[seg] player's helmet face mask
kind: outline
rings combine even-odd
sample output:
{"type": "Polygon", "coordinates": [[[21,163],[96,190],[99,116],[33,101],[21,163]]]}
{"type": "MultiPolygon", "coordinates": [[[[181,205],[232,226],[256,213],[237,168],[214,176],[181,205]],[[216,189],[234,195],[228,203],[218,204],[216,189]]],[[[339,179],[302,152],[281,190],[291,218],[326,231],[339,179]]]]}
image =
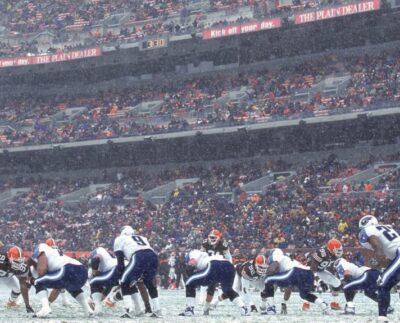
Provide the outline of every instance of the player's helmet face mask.
{"type": "Polygon", "coordinates": [[[16,246],[12,246],[7,252],[7,256],[11,264],[16,263],[20,263],[25,261],[25,259],[23,256],[22,249],[16,246]]]}
{"type": "Polygon", "coordinates": [[[336,239],[330,239],[327,244],[327,248],[331,255],[335,256],[337,258],[341,258],[343,255],[343,249],[342,245],[340,241],[336,239]]]}
{"type": "Polygon", "coordinates": [[[362,217],[359,222],[359,228],[362,229],[363,229],[372,225],[378,225],[378,221],[377,218],[371,215],[367,215],[363,217],[362,217]]]}
{"type": "Polygon", "coordinates": [[[258,275],[262,276],[266,275],[268,267],[266,257],[262,255],[258,255],[255,259],[254,262],[255,268],[258,275]]]}
{"type": "Polygon", "coordinates": [[[121,235],[125,235],[130,236],[135,234],[135,233],[134,229],[130,226],[124,226],[121,231],[121,235]]]}
{"type": "Polygon", "coordinates": [[[208,241],[210,245],[216,245],[221,238],[222,236],[221,232],[218,230],[213,230],[209,233],[208,237],[208,241]]]}

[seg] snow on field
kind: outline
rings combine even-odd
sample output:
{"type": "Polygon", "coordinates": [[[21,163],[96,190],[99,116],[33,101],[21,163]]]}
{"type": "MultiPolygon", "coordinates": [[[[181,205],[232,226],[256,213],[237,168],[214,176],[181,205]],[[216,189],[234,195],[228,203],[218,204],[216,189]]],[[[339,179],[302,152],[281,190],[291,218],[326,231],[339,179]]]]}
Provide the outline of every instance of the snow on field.
{"type": "MultiPolygon", "coordinates": [[[[377,305],[362,294],[357,294],[355,301],[357,314],[353,316],[344,315],[340,312],[334,312],[329,315],[322,315],[317,307],[312,305],[310,312],[300,312],[302,301],[295,292],[288,304],[288,315],[262,316],[257,313],[253,313],[248,317],[244,317],[240,316],[239,309],[227,302],[222,303],[207,316],[202,316],[202,306],[195,306],[195,317],[181,317],[177,315],[185,308],[185,298],[183,290],[160,290],[160,302],[163,314],[163,318],[136,318],[132,320],[119,318],[123,310],[120,303],[113,310],[105,309],[103,315],[93,318],[86,318],[83,313],[79,305],[70,297],[71,307],[63,307],[58,299],[52,306],[53,311],[49,319],[36,319],[27,314],[23,305],[16,309],[8,309],[4,307],[10,293],[2,289],[0,293],[0,319],[0,323],[23,322],[49,322],[53,323],[74,322],[113,322],[134,321],[147,323],[152,322],[197,323],[214,323],[227,322],[231,323],[242,322],[269,322],[274,323],[279,322],[292,323],[290,322],[305,323],[358,323],[375,322],[377,314],[377,305]]],[[[399,299],[397,294],[392,294],[392,304],[395,309],[395,313],[389,317],[392,322],[400,322],[400,308],[399,299]]],[[[32,290],[31,292],[31,298],[34,309],[38,310],[40,306],[32,290]]],[[[278,291],[275,298],[278,310],[280,308],[281,295],[278,291]]],[[[327,302],[331,301],[331,294],[323,294],[322,296],[327,302]]],[[[258,301],[258,294],[254,292],[254,300],[258,301]]],[[[344,304],[343,295],[340,295],[341,304],[344,304]]]]}

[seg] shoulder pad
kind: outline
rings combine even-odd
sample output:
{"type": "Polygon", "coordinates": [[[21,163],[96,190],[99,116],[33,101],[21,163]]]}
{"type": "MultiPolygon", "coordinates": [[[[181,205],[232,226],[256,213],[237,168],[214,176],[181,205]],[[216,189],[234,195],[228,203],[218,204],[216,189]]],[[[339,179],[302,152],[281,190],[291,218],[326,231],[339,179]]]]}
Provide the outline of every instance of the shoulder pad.
{"type": "Polygon", "coordinates": [[[362,229],[359,234],[359,241],[362,243],[367,243],[369,239],[369,237],[365,230],[366,229],[362,229]]]}
{"type": "Polygon", "coordinates": [[[5,253],[0,253],[0,264],[4,264],[8,263],[8,259],[5,253]]]}

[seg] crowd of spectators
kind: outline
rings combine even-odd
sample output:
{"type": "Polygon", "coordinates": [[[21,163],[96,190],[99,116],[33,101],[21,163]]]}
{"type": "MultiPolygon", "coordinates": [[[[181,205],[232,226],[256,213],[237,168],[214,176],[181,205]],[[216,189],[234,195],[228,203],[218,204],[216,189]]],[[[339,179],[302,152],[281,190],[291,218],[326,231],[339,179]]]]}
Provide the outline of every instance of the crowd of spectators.
{"type": "MultiPolygon", "coordinates": [[[[190,11],[187,7],[190,1],[184,0],[146,0],[142,1],[128,0],[92,0],[84,1],[68,0],[42,1],[39,3],[36,1],[27,0],[25,1],[20,1],[13,5],[9,2],[4,4],[7,14],[4,18],[6,27],[12,32],[25,33],[30,33],[39,32],[47,30],[80,30],[98,24],[105,19],[121,13],[130,14],[128,23],[132,23],[140,21],[159,19],[160,21],[165,20],[169,17],[179,15],[190,15],[190,11]]],[[[241,6],[247,6],[251,2],[244,0],[224,0],[214,1],[212,0],[203,7],[211,12],[214,11],[225,10],[241,6]]]]}
{"type": "Polygon", "coordinates": [[[55,143],[126,136],[147,135],[208,127],[215,127],[293,118],[304,118],[335,113],[344,113],[359,109],[367,109],[383,107],[399,101],[400,51],[392,53],[382,52],[373,56],[365,55],[340,59],[333,55],[273,71],[243,72],[235,75],[225,74],[205,76],[177,82],[137,88],[114,89],[89,96],[31,97],[9,98],[0,102],[0,119],[15,125],[4,129],[0,136],[0,147],[49,143],[55,143]],[[299,99],[293,95],[299,91],[311,89],[313,85],[329,77],[346,74],[350,75],[350,82],[341,94],[324,96],[319,92],[309,92],[313,94],[299,99]],[[161,107],[149,114],[142,115],[133,108],[141,102],[162,101],[161,107]],[[69,108],[78,106],[87,108],[73,117],[60,120],[59,114],[69,108]],[[228,98],[229,92],[234,90],[245,92],[245,98],[238,102],[228,98]]]}
{"type": "MultiPolygon", "coordinates": [[[[296,12],[328,6],[333,6],[356,1],[339,0],[335,1],[278,1],[274,3],[263,0],[259,1],[249,0],[216,0],[203,1],[202,10],[197,9],[192,12],[189,0],[147,0],[143,1],[127,0],[91,0],[83,1],[69,0],[41,1],[23,0],[14,2],[8,1],[1,4],[4,14],[0,22],[12,38],[48,31],[54,34],[53,47],[60,49],[64,47],[62,39],[69,39],[68,32],[81,33],[80,37],[86,46],[93,45],[111,44],[116,45],[127,42],[132,42],[147,36],[166,33],[173,34],[200,32],[206,28],[230,24],[240,23],[251,20],[271,17],[279,15],[284,17],[296,12]],[[238,17],[238,10],[242,7],[248,7],[251,14],[238,17]],[[208,15],[217,11],[221,12],[220,20],[208,19],[208,15]],[[106,21],[113,27],[104,31],[98,27],[106,21]],[[119,25],[119,31],[114,27],[119,25]],[[123,15],[123,24],[120,19],[123,15]]],[[[12,49],[0,47],[0,56],[22,56],[28,54],[43,52],[43,46],[38,46],[33,42],[22,46],[16,45],[12,49]]]]}
{"type": "MultiPolygon", "coordinates": [[[[4,189],[30,183],[30,189],[25,193],[13,199],[0,210],[0,227],[3,233],[2,239],[7,243],[23,244],[24,248],[31,249],[33,244],[50,236],[57,238],[66,250],[88,250],[99,244],[111,246],[122,225],[130,224],[141,234],[148,237],[154,247],[158,250],[198,247],[211,228],[217,228],[223,232],[232,249],[251,251],[274,247],[287,248],[313,248],[326,242],[329,238],[337,237],[348,247],[358,247],[358,219],[365,214],[373,214],[381,221],[396,227],[400,207],[398,185],[398,170],[381,177],[381,182],[372,185],[372,190],[357,195],[340,193],[328,195],[321,194],[321,187],[327,186],[334,180],[373,166],[380,157],[374,157],[355,164],[349,161],[340,161],[333,155],[322,161],[310,162],[302,167],[295,167],[281,160],[264,162],[247,162],[230,165],[198,166],[188,166],[165,169],[149,173],[137,170],[120,171],[113,175],[112,185],[88,197],[76,206],[65,205],[62,195],[71,192],[88,185],[92,180],[83,177],[78,180],[67,179],[33,179],[10,182],[4,189]],[[198,181],[183,186],[172,191],[166,204],[155,205],[142,198],[142,191],[172,180],[198,176],[198,181]],[[272,172],[291,168],[296,170],[297,174],[273,183],[265,193],[246,193],[243,189],[243,184],[272,172]],[[233,197],[220,192],[232,192],[233,197]]],[[[395,153],[387,160],[398,160],[400,155],[395,153]]],[[[112,174],[103,173],[102,181],[108,179],[112,174]]]]}

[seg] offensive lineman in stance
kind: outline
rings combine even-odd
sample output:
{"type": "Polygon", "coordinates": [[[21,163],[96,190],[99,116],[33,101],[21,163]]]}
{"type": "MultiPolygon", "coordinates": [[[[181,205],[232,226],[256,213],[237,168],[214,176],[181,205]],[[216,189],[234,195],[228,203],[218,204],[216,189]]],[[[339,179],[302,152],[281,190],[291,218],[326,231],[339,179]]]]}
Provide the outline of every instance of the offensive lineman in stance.
{"type": "Polygon", "coordinates": [[[53,300],[48,298],[47,288],[59,289],[65,289],[81,304],[86,314],[90,316],[93,314],[93,310],[89,307],[88,300],[82,289],[86,282],[88,277],[87,270],[79,261],[64,255],[61,256],[58,251],[50,247],[46,243],[42,243],[33,251],[32,259],[36,264],[36,269],[38,276],[34,283],[36,290],[36,294],[42,303],[42,307],[40,311],[36,313],[36,317],[47,317],[51,312],[50,304],[53,300]]]}
{"type": "Polygon", "coordinates": [[[201,286],[208,286],[214,284],[220,283],[223,293],[236,305],[240,308],[242,316],[248,316],[249,312],[243,301],[238,294],[238,293],[233,290],[233,285],[235,274],[235,269],[232,263],[220,256],[210,256],[206,253],[199,250],[193,250],[189,252],[187,261],[189,277],[186,283],[186,310],[178,315],[183,316],[194,316],[194,307],[196,292],[196,287],[201,286]]]}

